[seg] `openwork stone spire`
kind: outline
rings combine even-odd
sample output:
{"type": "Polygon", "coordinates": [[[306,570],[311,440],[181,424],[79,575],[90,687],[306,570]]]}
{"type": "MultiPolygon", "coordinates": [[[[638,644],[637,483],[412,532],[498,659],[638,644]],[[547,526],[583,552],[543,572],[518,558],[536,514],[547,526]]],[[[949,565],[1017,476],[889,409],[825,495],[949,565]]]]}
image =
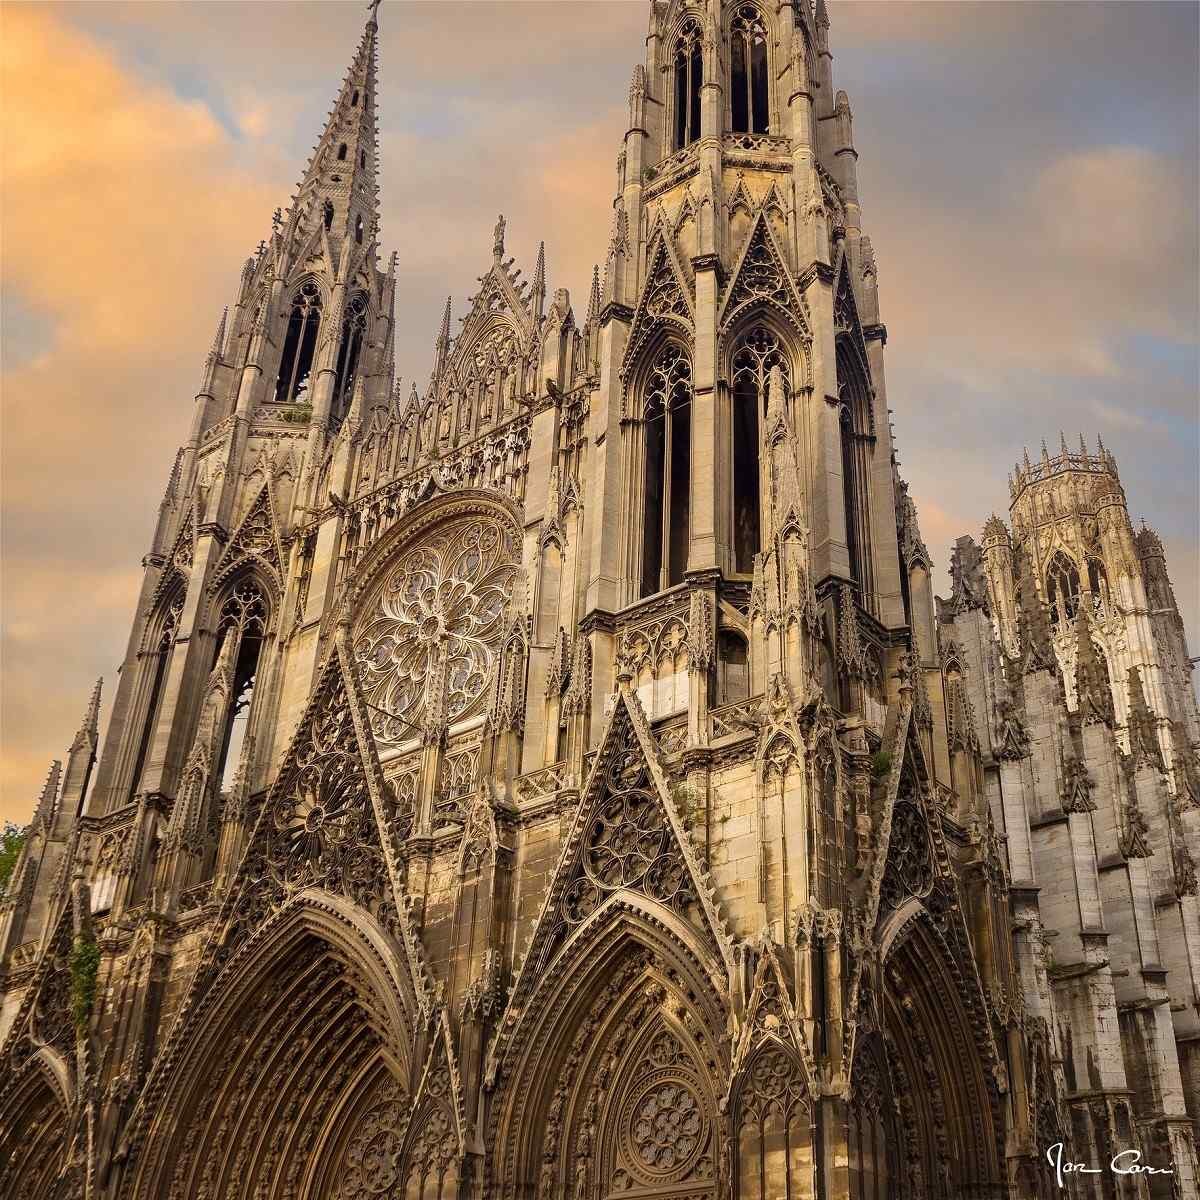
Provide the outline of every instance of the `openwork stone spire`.
{"type": "Polygon", "coordinates": [[[377,237],[379,222],[378,187],[378,145],[376,119],[377,77],[377,5],[372,3],[362,39],[295,194],[292,212],[293,235],[305,239],[323,222],[331,240],[342,245],[347,238],[368,247],[377,237]]]}

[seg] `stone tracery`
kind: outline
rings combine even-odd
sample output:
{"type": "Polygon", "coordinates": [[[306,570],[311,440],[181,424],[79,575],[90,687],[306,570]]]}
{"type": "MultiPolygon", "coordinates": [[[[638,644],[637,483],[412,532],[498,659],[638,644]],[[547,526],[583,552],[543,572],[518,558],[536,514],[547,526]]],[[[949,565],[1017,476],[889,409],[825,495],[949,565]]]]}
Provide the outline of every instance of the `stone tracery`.
{"type": "Polygon", "coordinates": [[[500,524],[482,517],[467,517],[434,530],[406,552],[388,574],[366,616],[359,622],[354,644],[376,737],[387,744],[408,740],[431,716],[449,722],[466,719],[482,710],[485,690],[494,671],[508,597],[517,574],[510,537],[500,524]]]}

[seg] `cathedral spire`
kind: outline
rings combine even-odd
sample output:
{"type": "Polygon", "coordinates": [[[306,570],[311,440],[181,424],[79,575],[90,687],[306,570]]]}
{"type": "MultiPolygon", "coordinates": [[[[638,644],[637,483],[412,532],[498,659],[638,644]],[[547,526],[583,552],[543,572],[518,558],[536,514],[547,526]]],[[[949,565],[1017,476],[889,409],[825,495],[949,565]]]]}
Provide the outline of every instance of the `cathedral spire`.
{"type": "Polygon", "coordinates": [[[379,220],[377,173],[378,142],[376,121],[378,4],[372,2],[362,38],[297,189],[284,234],[297,252],[309,243],[323,223],[331,241],[338,244],[335,253],[348,242],[368,247],[377,239],[379,220]]]}
{"type": "Polygon", "coordinates": [[[539,318],[543,315],[546,292],[545,242],[541,240],[539,244],[531,295],[531,304],[535,317],[539,318]]]}

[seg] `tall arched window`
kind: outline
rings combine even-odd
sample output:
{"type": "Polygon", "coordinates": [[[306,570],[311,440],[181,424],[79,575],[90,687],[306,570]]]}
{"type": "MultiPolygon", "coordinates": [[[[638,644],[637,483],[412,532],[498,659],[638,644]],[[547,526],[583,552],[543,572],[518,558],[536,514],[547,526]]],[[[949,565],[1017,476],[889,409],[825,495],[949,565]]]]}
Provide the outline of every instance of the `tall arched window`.
{"type": "Polygon", "coordinates": [[[367,301],[363,292],[353,293],[348,302],[342,325],[342,334],[336,369],[336,378],[333,407],[335,419],[340,420],[348,408],[357,374],[367,319],[367,301]]]}
{"type": "Polygon", "coordinates": [[[314,280],[308,280],[298,290],[293,298],[275,391],[275,402],[288,403],[302,401],[306,396],[316,348],[321,315],[321,300],[319,288],[314,280]]]}
{"type": "Polygon", "coordinates": [[[679,150],[700,137],[701,115],[700,95],[703,82],[703,53],[701,27],[695,19],[689,19],[684,25],[676,42],[674,61],[675,80],[674,117],[675,130],[674,147],[679,150]]]}
{"type": "Polygon", "coordinates": [[[1107,610],[1109,599],[1109,589],[1106,571],[1100,560],[1090,557],[1087,561],[1088,582],[1093,608],[1097,613],[1107,610]]]}
{"type": "Polygon", "coordinates": [[[733,460],[733,527],[732,536],[734,571],[741,573],[753,572],[755,556],[761,548],[761,493],[759,464],[762,451],[760,430],[767,411],[769,379],[772,367],[779,365],[786,383],[788,371],[787,363],[777,338],[760,325],[751,330],[743,340],[732,361],[732,383],[731,444],[733,460]]]}
{"type": "Polygon", "coordinates": [[[687,563],[690,531],[690,407],[692,387],[691,362],[681,348],[671,345],[662,351],[649,375],[643,420],[645,440],[644,513],[641,595],[646,596],[682,582],[687,563]]]}
{"type": "Polygon", "coordinates": [[[150,690],[130,783],[130,800],[136,795],[160,712],[163,690],[183,609],[184,596],[181,589],[164,608],[154,641],[153,660],[150,690]]]}
{"type": "Polygon", "coordinates": [[[334,214],[334,206],[331,201],[327,199],[324,203],[323,208],[323,214],[324,226],[326,230],[330,230],[332,225],[334,214]]]}
{"type": "Polygon", "coordinates": [[[735,14],[731,27],[731,131],[766,134],[769,129],[768,72],[767,63],[767,34],[761,15],[754,5],[743,5],[735,14]]]}
{"type": "Polygon", "coordinates": [[[870,504],[869,482],[873,439],[871,423],[871,391],[864,367],[846,339],[841,337],[837,343],[836,355],[839,395],[841,399],[840,416],[844,503],[847,545],[851,576],[860,586],[864,601],[872,590],[870,504]]]}
{"type": "Polygon", "coordinates": [[[1079,607],[1080,581],[1078,570],[1073,562],[1060,550],[1055,553],[1047,570],[1046,581],[1046,593],[1052,623],[1056,625],[1074,619],[1079,607]]]}
{"type": "Polygon", "coordinates": [[[249,721],[269,608],[259,586],[253,578],[247,577],[238,583],[222,606],[219,619],[216,658],[220,655],[228,639],[235,639],[232,654],[234,676],[231,696],[225,717],[220,750],[214,767],[214,777],[220,781],[220,791],[229,791],[239,763],[249,721]]]}
{"type": "Polygon", "coordinates": [[[720,630],[717,637],[717,674],[716,705],[731,704],[747,698],[750,693],[748,650],[747,640],[739,633],[731,630],[720,630]]]}
{"type": "Polygon", "coordinates": [[[339,144],[337,155],[337,159],[340,161],[344,161],[347,157],[348,148],[346,143],[339,144]]]}

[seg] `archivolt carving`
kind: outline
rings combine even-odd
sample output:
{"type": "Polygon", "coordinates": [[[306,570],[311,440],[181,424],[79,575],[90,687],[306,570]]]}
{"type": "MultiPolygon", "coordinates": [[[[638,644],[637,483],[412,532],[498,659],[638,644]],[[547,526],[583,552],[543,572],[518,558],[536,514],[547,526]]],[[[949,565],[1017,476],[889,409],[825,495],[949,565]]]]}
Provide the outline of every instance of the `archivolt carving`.
{"type": "Polygon", "coordinates": [[[389,1080],[377,1100],[358,1124],[347,1150],[342,1184],[338,1194],[340,1200],[372,1200],[376,1197],[387,1195],[400,1184],[400,1155],[403,1138],[409,1120],[408,1097],[398,1083],[389,1080]]]}
{"type": "Polygon", "coordinates": [[[436,528],[404,552],[385,578],[355,635],[354,648],[376,736],[383,743],[397,743],[409,739],[429,722],[448,723],[474,715],[482,709],[504,631],[504,614],[517,574],[517,557],[510,533],[497,522],[482,515],[470,515],[436,528]]]}

